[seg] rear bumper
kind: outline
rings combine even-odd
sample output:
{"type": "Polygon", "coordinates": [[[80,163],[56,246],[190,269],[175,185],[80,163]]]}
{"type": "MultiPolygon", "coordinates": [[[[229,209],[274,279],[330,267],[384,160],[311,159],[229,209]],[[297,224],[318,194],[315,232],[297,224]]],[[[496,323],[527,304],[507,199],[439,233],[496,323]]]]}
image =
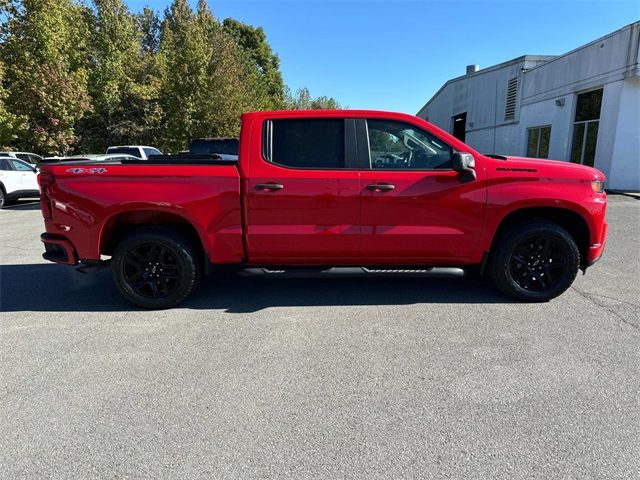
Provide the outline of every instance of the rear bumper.
{"type": "Polygon", "coordinates": [[[41,236],[41,240],[44,244],[45,248],[44,259],[55,263],[70,265],[78,265],[78,258],[76,250],[70,241],[66,238],[53,236],[47,233],[43,233],[41,236]]]}

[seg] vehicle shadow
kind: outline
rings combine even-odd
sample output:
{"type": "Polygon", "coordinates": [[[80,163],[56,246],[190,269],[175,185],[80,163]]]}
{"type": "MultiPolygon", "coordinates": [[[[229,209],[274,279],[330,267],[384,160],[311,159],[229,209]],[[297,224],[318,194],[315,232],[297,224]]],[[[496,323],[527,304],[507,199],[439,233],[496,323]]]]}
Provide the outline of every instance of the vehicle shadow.
{"type": "MultiPolygon", "coordinates": [[[[216,309],[231,313],[248,313],[279,306],[336,306],[405,305],[421,303],[510,303],[509,299],[497,292],[488,279],[477,277],[452,278],[378,277],[364,275],[346,278],[334,277],[281,278],[245,276],[234,273],[226,273],[219,276],[206,277],[201,283],[197,291],[180,307],[201,310],[216,309]]],[[[82,274],[69,267],[52,264],[30,264],[26,265],[0,265],[0,311],[7,312],[33,311],[52,312],[98,312],[139,310],[122,298],[115,288],[108,269],[88,274],[82,274]]]]}
{"type": "Polygon", "coordinates": [[[35,210],[40,210],[40,204],[38,200],[21,200],[10,204],[2,208],[3,211],[18,210],[24,211],[35,210]]]}

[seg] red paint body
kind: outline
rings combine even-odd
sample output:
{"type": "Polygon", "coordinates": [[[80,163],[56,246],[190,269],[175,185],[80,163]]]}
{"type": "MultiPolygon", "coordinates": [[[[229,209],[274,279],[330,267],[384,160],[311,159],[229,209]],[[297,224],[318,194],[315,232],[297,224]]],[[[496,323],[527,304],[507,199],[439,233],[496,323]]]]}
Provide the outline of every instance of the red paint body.
{"type": "Polygon", "coordinates": [[[54,176],[43,185],[43,211],[48,236],[72,246],[74,261],[93,261],[110,252],[110,246],[122,225],[178,223],[193,226],[210,261],[215,264],[274,265],[457,265],[479,264],[506,216],[527,208],[553,208],[579,215],[588,228],[589,243],[582,261],[589,263],[600,257],[606,238],[606,195],[592,191],[591,181],[605,179],[599,170],[571,163],[517,158],[495,159],[484,156],[433,125],[411,115],[368,111],[255,112],[243,115],[239,165],[133,165],[105,164],[103,173],[73,173],[67,164],[43,165],[41,171],[54,176]],[[262,153],[263,122],[268,119],[312,117],[387,119],[403,121],[431,133],[458,151],[471,153],[475,159],[476,180],[463,182],[454,170],[389,170],[379,169],[301,170],[282,167],[264,160],[262,153]],[[374,191],[365,189],[371,183],[388,183],[397,186],[393,191],[374,191]],[[276,191],[256,190],[256,184],[279,183],[286,188],[276,191]]]}

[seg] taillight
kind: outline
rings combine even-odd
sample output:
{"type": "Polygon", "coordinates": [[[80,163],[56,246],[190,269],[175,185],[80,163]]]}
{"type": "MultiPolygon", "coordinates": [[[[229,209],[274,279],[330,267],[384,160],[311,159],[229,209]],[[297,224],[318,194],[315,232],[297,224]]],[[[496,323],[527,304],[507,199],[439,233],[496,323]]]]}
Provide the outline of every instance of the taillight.
{"type": "Polygon", "coordinates": [[[37,176],[38,184],[43,187],[44,187],[53,185],[55,181],[55,176],[51,173],[46,172],[42,172],[37,176]]]}
{"type": "Polygon", "coordinates": [[[37,177],[38,183],[41,188],[40,197],[40,201],[41,211],[44,219],[49,221],[52,217],[52,211],[51,202],[48,195],[47,188],[55,184],[55,176],[51,173],[45,172],[41,172],[37,177]]]}

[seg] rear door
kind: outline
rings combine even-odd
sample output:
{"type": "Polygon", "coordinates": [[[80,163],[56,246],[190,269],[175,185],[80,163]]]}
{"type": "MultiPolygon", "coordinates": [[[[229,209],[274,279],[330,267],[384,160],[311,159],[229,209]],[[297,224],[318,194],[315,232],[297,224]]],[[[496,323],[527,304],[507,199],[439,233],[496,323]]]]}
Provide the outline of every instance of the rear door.
{"type": "Polygon", "coordinates": [[[257,127],[261,132],[261,144],[252,143],[244,184],[248,258],[250,263],[269,264],[347,264],[357,262],[359,254],[360,231],[359,222],[360,183],[354,144],[355,120],[337,117],[316,118],[305,117],[299,118],[276,118],[263,120],[257,127]]]}
{"type": "Polygon", "coordinates": [[[476,253],[483,222],[486,194],[482,171],[478,168],[478,179],[470,181],[462,181],[460,175],[452,169],[453,147],[415,124],[393,120],[370,118],[358,121],[358,141],[361,166],[362,230],[362,255],[364,263],[385,264],[452,264],[465,263],[476,253]]]}

